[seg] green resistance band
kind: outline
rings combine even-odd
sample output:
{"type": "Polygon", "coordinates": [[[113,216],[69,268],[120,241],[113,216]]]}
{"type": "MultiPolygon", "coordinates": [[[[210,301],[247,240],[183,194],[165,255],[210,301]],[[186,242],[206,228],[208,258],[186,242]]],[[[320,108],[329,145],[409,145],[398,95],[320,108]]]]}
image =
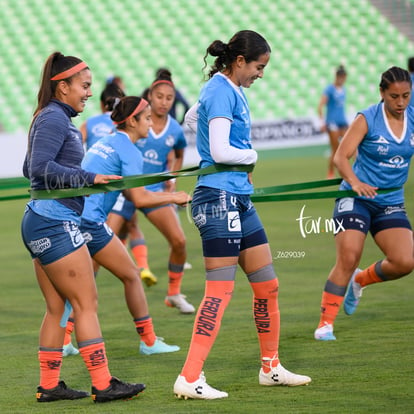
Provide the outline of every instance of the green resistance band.
{"type": "MultiPolygon", "coordinates": [[[[254,165],[241,165],[237,166],[221,164],[216,164],[205,168],[192,167],[172,172],[131,176],[125,177],[120,180],[114,180],[107,184],[103,184],[80,188],[72,188],[49,190],[34,190],[30,191],[31,197],[38,199],[52,199],[86,195],[114,191],[118,191],[139,186],[143,186],[168,180],[174,178],[190,176],[195,176],[227,171],[250,172],[254,169],[254,165]]],[[[342,178],[322,180],[257,188],[251,196],[252,202],[289,201],[296,200],[353,197],[358,194],[351,190],[342,190],[310,192],[296,192],[300,190],[308,190],[336,185],[338,185],[342,182],[342,178]]],[[[0,190],[5,189],[27,187],[28,180],[16,179],[11,179],[10,181],[4,180],[0,186],[0,190]]],[[[0,196],[0,201],[17,199],[28,198],[30,194],[26,194],[8,195],[0,196]]],[[[386,189],[379,189],[376,193],[386,193],[398,190],[402,187],[397,187],[386,189]]]]}
{"type": "MultiPolygon", "coordinates": [[[[312,199],[339,198],[346,197],[356,197],[358,194],[352,190],[342,190],[310,192],[298,192],[290,194],[284,194],[284,193],[302,190],[306,190],[318,188],[327,187],[334,185],[339,185],[342,181],[341,177],[336,179],[331,179],[307,182],[274,186],[258,188],[256,188],[250,199],[254,202],[285,201],[312,199]]],[[[375,192],[382,194],[398,190],[402,187],[393,187],[395,188],[379,189],[375,192]]]]}
{"type": "Polygon", "coordinates": [[[183,177],[204,175],[208,174],[233,171],[238,172],[251,172],[255,165],[235,165],[215,164],[204,168],[192,167],[176,171],[163,173],[137,175],[125,177],[119,180],[114,180],[107,184],[98,184],[87,187],[77,188],[72,188],[41,190],[30,190],[31,198],[38,199],[48,199],[67,198],[88,195],[105,192],[116,191],[120,191],[126,189],[148,185],[169,180],[174,178],[183,177]]]}

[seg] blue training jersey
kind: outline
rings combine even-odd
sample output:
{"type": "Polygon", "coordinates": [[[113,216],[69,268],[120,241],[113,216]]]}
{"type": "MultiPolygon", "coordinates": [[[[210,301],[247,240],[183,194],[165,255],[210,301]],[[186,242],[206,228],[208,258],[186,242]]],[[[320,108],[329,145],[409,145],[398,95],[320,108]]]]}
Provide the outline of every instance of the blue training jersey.
{"type": "Polygon", "coordinates": [[[114,132],[115,128],[112,120],[110,116],[111,114],[110,112],[106,112],[101,114],[93,116],[87,119],[86,124],[86,148],[88,149],[92,147],[98,140],[114,132]]]}
{"type": "MultiPolygon", "coordinates": [[[[368,127],[368,132],[359,145],[356,159],[352,169],[360,181],[382,189],[397,187],[402,187],[407,180],[411,158],[414,152],[414,107],[408,106],[404,114],[404,126],[403,131],[400,137],[395,136],[390,127],[387,120],[383,102],[380,103],[360,112],[365,117],[368,127]]],[[[402,204],[404,201],[404,191],[402,189],[385,194],[379,194],[373,199],[368,199],[380,205],[391,205],[402,204]]],[[[348,182],[343,181],[340,188],[343,189],[352,189],[348,182]]]]}
{"type": "MultiPolygon", "coordinates": [[[[171,150],[175,150],[184,149],[187,145],[183,130],[180,124],[168,114],[167,122],[164,129],[159,134],[155,134],[151,128],[147,139],[138,140],[135,144],[142,154],[143,158],[143,173],[146,174],[159,173],[167,171],[167,165],[168,155],[171,150]]],[[[164,186],[163,182],[146,186],[146,189],[153,191],[163,191],[164,186]]]]}
{"type": "MultiPolygon", "coordinates": [[[[215,164],[210,152],[209,141],[209,121],[217,117],[226,118],[231,121],[231,125],[229,141],[231,146],[240,149],[252,149],[250,132],[251,128],[250,111],[246,97],[242,89],[233,84],[221,73],[217,73],[205,84],[201,91],[199,99],[197,130],[197,148],[201,159],[200,166],[205,167],[215,164]]],[[[248,174],[244,172],[223,172],[207,175],[199,176],[197,186],[205,186],[220,189],[239,194],[251,194],[253,191],[253,186],[248,180],[248,174]]]]}
{"type": "MultiPolygon", "coordinates": [[[[143,166],[143,162],[141,153],[131,141],[129,137],[125,132],[117,131],[116,133],[106,136],[93,145],[87,152],[82,162],[82,166],[85,170],[101,174],[112,174],[126,176],[142,174],[143,166]]],[[[111,191],[113,192],[95,194],[91,195],[85,199],[85,205],[82,218],[99,223],[105,222],[108,214],[116,201],[120,191],[111,191]]]]}
{"type": "Polygon", "coordinates": [[[346,125],[347,121],[345,113],[346,90],[344,87],[338,88],[333,84],[329,84],[325,89],[323,93],[327,98],[326,111],[326,124],[328,125],[332,123],[337,124],[342,124],[346,125]]]}

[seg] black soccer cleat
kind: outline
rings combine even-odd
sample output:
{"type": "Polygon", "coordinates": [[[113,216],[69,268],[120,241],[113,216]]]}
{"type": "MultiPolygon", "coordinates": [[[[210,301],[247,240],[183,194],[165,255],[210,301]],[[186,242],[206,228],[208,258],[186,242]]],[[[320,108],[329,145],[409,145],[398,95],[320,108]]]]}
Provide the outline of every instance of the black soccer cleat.
{"type": "Polygon", "coordinates": [[[123,382],[116,377],[112,377],[110,381],[110,386],[103,390],[99,390],[92,386],[92,398],[95,403],[102,403],[122,399],[129,399],[135,396],[141,392],[146,388],[144,384],[127,383],[123,382]]]}
{"type": "Polygon", "coordinates": [[[64,381],[60,381],[56,387],[50,389],[46,389],[40,386],[37,387],[37,391],[36,396],[38,402],[49,402],[61,400],[72,400],[84,398],[88,397],[90,394],[87,392],[75,390],[67,387],[64,381]]]}

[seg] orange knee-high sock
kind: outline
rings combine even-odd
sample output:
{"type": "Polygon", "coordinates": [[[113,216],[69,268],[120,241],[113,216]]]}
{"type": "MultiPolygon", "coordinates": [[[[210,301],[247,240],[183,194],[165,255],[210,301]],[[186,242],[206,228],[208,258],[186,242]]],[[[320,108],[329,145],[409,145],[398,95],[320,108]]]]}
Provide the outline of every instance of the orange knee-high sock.
{"type": "Polygon", "coordinates": [[[167,295],[170,296],[178,294],[181,292],[181,286],[182,280],[184,273],[184,264],[180,264],[180,265],[169,263],[168,266],[168,279],[169,277],[167,295]]]}
{"type": "Polygon", "coordinates": [[[359,283],[362,287],[364,287],[371,284],[383,282],[387,279],[379,276],[378,273],[381,272],[381,261],[371,265],[367,268],[360,272],[355,276],[355,282],[359,283]]]}
{"type": "Polygon", "coordinates": [[[38,358],[40,365],[40,386],[46,389],[50,389],[56,387],[59,381],[62,362],[62,349],[48,348],[44,347],[40,347],[38,353],[38,358]]]}
{"type": "Polygon", "coordinates": [[[134,321],[137,332],[140,336],[141,340],[148,346],[152,346],[156,340],[156,336],[154,331],[153,322],[152,324],[152,319],[149,315],[142,318],[136,319],[134,319],[134,321]]]}
{"type": "Polygon", "coordinates": [[[145,239],[133,239],[135,240],[130,240],[130,248],[135,260],[138,267],[138,268],[143,269],[147,269],[149,268],[148,259],[148,251],[147,247],[145,243],[145,239]]]}
{"type": "Polygon", "coordinates": [[[329,280],[327,280],[324,290],[322,294],[320,319],[319,323],[318,328],[323,326],[326,324],[333,324],[336,318],[344,298],[347,286],[340,286],[335,284],[329,280]]]}
{"type": "Polygon", "coordinates": [[[87,341],[79,342],[78,344],[80,353],[83,359],[91,377],[92,384],[96,389],[101,390],[106,389],[110,384],[111,376],[108,365],[105,348],[105,345],[102,338],[98,338],[87,341]]]}
{"type": "Polygon", "coordinates": [[[337,316],[340,307],[344,299],[344,296],[340,296],[324,291],[322,295],[320,320],[319,323],[318,328],[327,324],[333,324],[337,316]]]}
{"type": "Polygon", "coordinates": [[[225,310],[231,299],[234,287],[234,280],[228,281],[218,281],[206,280],[205,293],[195,318],[191,342],[186,361],[180,375],[185,377],[188,382],[195,382],[199,377],[204,363],[213,345],[220,328],[222,318],[225,310]]]}
{"type": "Polygon", "coordinates": [[[277,366],[279,362],[278,355],[280,328],[280,314],[278,304],[278,278],[273,278],[275,279],[259,282],[252,282],[251,285],[254,293],[253,300],[253,313],[260,346],[261,358],[268,358],[272,361],[263,365],[264,372],[269,372],[271,367],[277,366]]]}
{"type": "Polygon", "coordinates": [[[64,345],[67,345],[71,343],[71,335],[74,329],[74,320],[73,318],[69,318],[67,322],[65,333],[64,341],[64,345]]]}

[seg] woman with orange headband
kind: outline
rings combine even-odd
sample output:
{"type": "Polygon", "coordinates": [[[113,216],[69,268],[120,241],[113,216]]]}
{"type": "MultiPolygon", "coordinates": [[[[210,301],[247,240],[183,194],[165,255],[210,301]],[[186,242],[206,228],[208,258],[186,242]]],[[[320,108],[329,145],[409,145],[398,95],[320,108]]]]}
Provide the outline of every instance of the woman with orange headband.
{"type": "MultiPolygon", "coordinates": [[[[143,174],[161,173],[167,170],[175,171],[181,169],[184,155],[184,149],[187,145],[182,128],[176,120],[169,115],[169,111],[174,100],[175,88],[169,71],[160,72],[150,87],[148,94],[148,99],[151,104],[151,110],[152,126],[146,140],[137,141],[136,145],[142,153],[143,159],[143,174]],[[174,156],[171,163],[168,157],[172,152],[174,156]]],[[[151,208],[140,208],[147,218],[162,234],[170,245],[170,252],[168,260],[168,286],[165,301],[167,306],[174,307],[184,314],[190,314],[195,311],[194,307],[181,292],[181,287],[186,259],[186,242],[185,235],[180,223],[174,206],[170,204],[151,208]]],[[[132,250],[140,268],[147,269],[145,240],[136,223],[136,219],[132,215],[135,211],[134,206],[126,200],[114,209],[109,218],[108,223],[115,232],[119,233],[125,220],[129,220],[130,241],[137,244],[132,250]]],[[[147,186],[146,189],[153,192],[175,191],[175,181],[169,181],[165,183],[160,183],[147,186]]],[[[141,276],[147,284],[151,283],[150,275],[142,271],[141,276]]]]}
{"type": "MultiPolygon", "coordinates": [[[[82,216],[81,228],[82,232],[87,239],[87,243],[90,253],[97,265],[101,265],[118,277],[124,285],[125,299],[137,331],[141,338],[139,352],[146,355],[161,353],[174,352],[179,350],[178,346],[167,344],[155,334],[140,276],[140,271],[132,260],[123,244],[106,223],[107,217],[120,192],[115,191],[108,193],[94,194],[87,198],[82,216]]],[[[85,170],[97,173],[115,174],[126,176],[142,174],[142,155],[134,144],[140,139],[147,137],[149,129],[152,125],[151,116],[151,109],[147,101],[141,98],[133,96],[128,96],[121,99],[112,112],[111,117],[118,131],[101,139],[88,150],[82,164],[85,170]]],[[[147,207],[157,207],[172,203],[182,205],[187,203],[191,198],[184,192],[155,192],[147,191],[143,186],[128,190],[126,196],[132,201],[134,208],[147,207]]]]}
{"type": "MultiPolygon", "coordinates": [[[[27,205],[22,222],[22,238],[32,257],[37,280],[46,302],[46,311],[40,331],[39,344],[40,381],[36,396],[38,402],[47,402],[59,400],[71,400],[88,397],[89,393],[70,389],[60,378],[64,333],[64,321],[65,301],[70,303],[77,321],[76,336],[80,352],[92,379],[92,397],[96,403],[133,397],[144,389],[146,385],[125,383],[110,375],[103,339],[97,315],[97,294],[91,259],[79,226],[84,203],[84,197],[72,197],[58,200],[31,200],[27,205]]],[[[87,64],[78,58],[55,52],[49,56],[44,66],[42,79],[38,95],[38,102],[29,131],[28,149],[23,169],[24,175],[30,179],[32,189],[45,189],[87,186],[94,184],[106,184],[112,179],[122,178],[119,175],[90,173],[81,168],[83,153],[81,135],[70,119],[83,111],[88,98],[92,96],[91,90],[92,76],[87,64]]]]}

